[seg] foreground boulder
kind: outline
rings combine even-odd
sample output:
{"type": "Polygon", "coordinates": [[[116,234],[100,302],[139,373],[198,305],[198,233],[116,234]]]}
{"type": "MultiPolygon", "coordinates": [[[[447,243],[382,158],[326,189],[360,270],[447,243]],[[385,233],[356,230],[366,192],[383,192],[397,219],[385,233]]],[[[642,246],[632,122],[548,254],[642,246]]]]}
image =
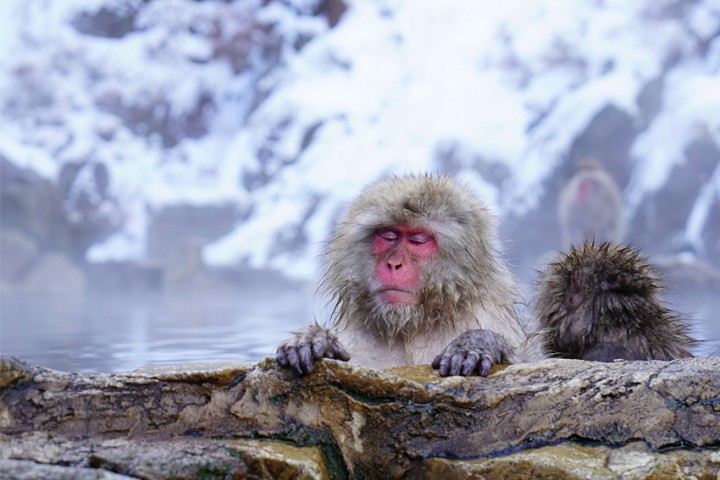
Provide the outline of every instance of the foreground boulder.
{"type": "Polygon", "coordinates": [[[629,478],[694,476],[715,478],[720,471],[720,379],[720,359],[689,359],[672,362],[619,362],[608,364],[557,359],[497,368],[486,378],[441,378],[426,365],[378,372],[332,361],[321,362],[315,373],[300,379],[268,359],[257,364],[223,363],[155,367],[114,375],[66,373],[35,367],[5,356],[0,363],[0,478],[504,478],[629,478]]]}

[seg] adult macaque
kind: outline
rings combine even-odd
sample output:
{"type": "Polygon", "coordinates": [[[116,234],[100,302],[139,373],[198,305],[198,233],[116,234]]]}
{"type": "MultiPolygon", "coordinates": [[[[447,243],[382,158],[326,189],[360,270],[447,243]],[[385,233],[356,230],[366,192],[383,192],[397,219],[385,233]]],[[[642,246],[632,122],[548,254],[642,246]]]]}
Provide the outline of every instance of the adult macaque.
{"type": "Polygon", "coordinates": [[[313,362],[324,357],[350,361],[368,367],[379,368],[432,363],[444,375],[468,375],[475,371],[486,376],[492,364],[510,361],[526,337],[514,308],[517,287],[505,264],[496,253],[496,220],[485,205],[467,190],[448,177],[427,175],[390,178],[367,187],[351,205],[327,244],[322,288],[335,302],[332,329],[313,325],[295,334],[278,347],[277,356],[279,364],[305,375],[313,370],[313,362]]]}
{"type": "Polygon", "coordinates": [[[586,240],[621,242],[624,235],[625,226],[623,212],[622,196],[619,188],[611,176],[595,161],[587,160],[579,164],[579,170],[571,179],[561,192],[558,205],[558,214],[564,248],[569,248],[574,245],[579,245],[586,240]]]}
{"type": "Polygon", "coordinates": [[[614,359],[639,360],[653,359],[668,360],[692,356],[689,350],[697,343],[687,334],[687,327],[682,317],[668,310],[660,299],[661,277],[636,250],[631,247],[606,243],[585,242],[582,246],[574,247],[567,253],[560,254],[540,275],[535,311],[544,350],[547,354],[558,357],[600,361],[610,361],[614,359]]]}

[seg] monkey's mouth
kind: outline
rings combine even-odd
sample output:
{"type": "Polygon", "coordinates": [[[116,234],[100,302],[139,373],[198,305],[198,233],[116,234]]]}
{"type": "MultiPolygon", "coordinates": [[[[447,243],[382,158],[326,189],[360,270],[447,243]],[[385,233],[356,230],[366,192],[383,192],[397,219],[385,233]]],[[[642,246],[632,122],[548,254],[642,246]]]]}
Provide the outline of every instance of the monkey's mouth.
{"type": "Polygon", "coordinates": [[[416,298],[416,292],[411,290],[396,288],[382,288],[375,293],[383,304],[391,306],[398,306],[415,304],[416,298]]]}

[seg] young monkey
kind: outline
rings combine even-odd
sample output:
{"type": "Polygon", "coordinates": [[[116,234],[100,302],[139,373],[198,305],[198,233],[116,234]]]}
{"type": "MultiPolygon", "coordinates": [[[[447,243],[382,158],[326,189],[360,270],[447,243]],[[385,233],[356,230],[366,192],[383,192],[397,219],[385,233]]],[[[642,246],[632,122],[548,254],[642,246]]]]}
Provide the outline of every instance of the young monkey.
{"type": "Polygon", "coordinates": [[[690,349],[697,343],[687,333],[688,329],[683,318],[665,307],[661,299],[661,277],[634,248],[618,244],[586,242],[581,246],[571,248],[568,253],[561,253],[540,275],[535,311],[543,349],[547,355],[564,358],[572,358],[607,362],[615,359],[638,360],[668,360],[692,356],[690,349]]]}

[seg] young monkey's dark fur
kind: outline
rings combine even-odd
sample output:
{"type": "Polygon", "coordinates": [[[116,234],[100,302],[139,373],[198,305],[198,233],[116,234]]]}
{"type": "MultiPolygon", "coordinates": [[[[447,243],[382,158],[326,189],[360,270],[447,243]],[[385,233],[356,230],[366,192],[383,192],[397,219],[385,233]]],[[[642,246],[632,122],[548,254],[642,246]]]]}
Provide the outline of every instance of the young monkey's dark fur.
{"type": "Polygon", "coordinates": [[[632,247],[608,243],[585,242],[582,246],[574,247],[567,253],[561,253],[540,275],[535,309],[543,350],[548,356],[610,362],[614,359],[639,360],[669,360],[693,356],[689,351],[697,342],[688,335],[684,318],[666,308],[660,297],[662,287],[660,274],[632,247]]]}

